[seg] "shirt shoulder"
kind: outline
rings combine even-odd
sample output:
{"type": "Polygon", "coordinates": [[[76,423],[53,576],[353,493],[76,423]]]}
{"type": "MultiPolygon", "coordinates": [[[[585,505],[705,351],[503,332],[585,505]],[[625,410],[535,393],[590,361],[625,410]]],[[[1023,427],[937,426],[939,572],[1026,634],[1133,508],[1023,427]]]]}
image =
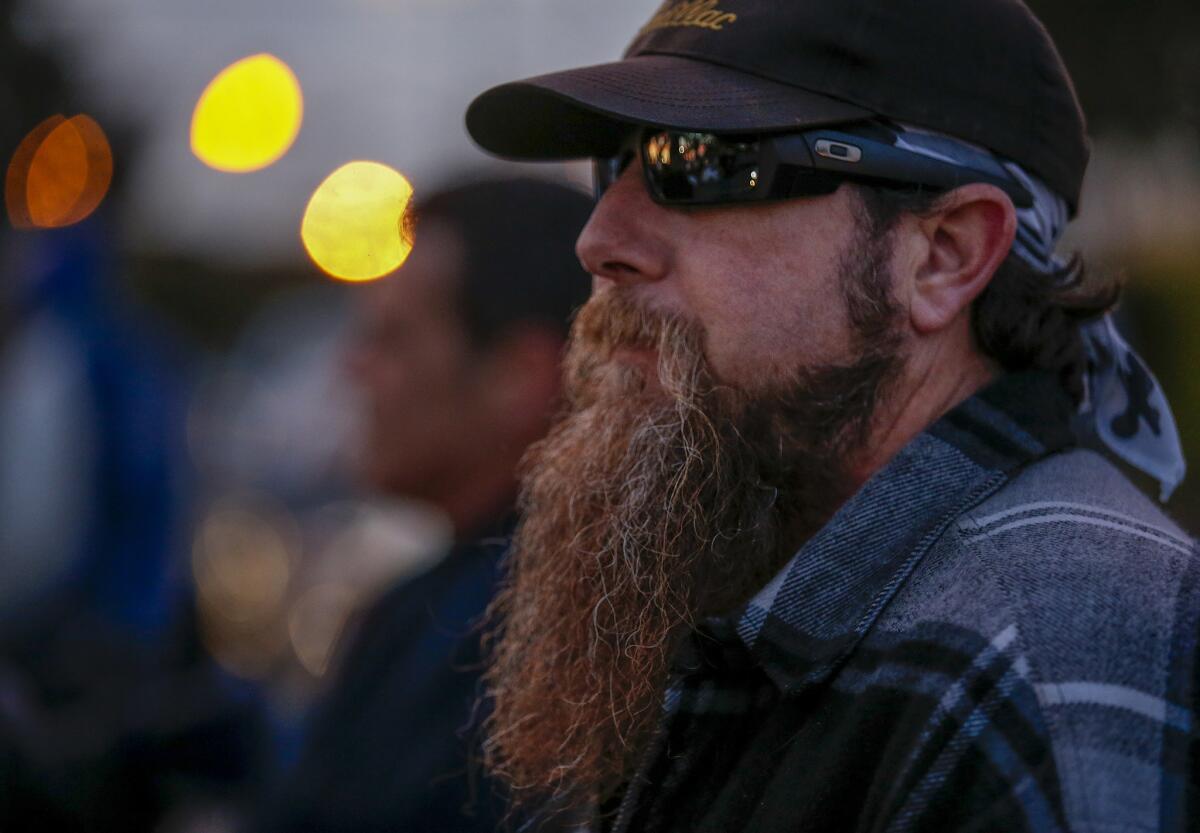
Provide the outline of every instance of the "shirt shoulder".
{"type": "Polygon", "coordinates": [[[1027,468],[996,494],[958,519],[945,545],[958,554],[965,579],[990,587],[987,598],[1015,624],[1034,670],[1050,677],[1084,678],[1101,674],[1114,683],[1146,685],[1150,668],[1162,673],[1191,582],[1200,565],[1194,540],[1103,457],[1090,451],[1076,450],[1053,455],[1027,468]]]}
{"type": "Polygon", "coordinates": [[[1044,527],[1048,524],[1069,524],[1082,534],[1081,525],[1103,530],[1111,540],[1131,536],[1176,550],[1190,550],[1194,540],[1154,502],[1133,485],[1125,475],[1105,457],[1090,450],[1073,449],[1051,455],[1026,467],[1001,490],[963,516],[959,529],[968,534],[982,532],[995,533],[998,525],[1008,531],[1030,526],[1044,527]]]}
{"type": "Polygon", "coordinates": [[[1029,695],[1054,760],[1064,810],[1073,830],[1179,830],[1197,798],[1186,789],[1168,789],[1192,778],[1187,749],[1197,735],[1197,641],[1200,636],[1200,564],[1195,541],[1105,458],[1086,450],[1072,450],[1050,456],[1027,467],[996,493],[957,519],[928,554],[878,625],[884,630],[905,631],[934,627],[970,631],[1003,647],[1020,679],[1016,687],[1029,695]]]}
{"type": "Polygon", "coordinates": [[[1074,450],[1052,455],[1026,468],[997,492],[956,519],[926,555],[879,625],[885,628],[905,628],[918,620],[940,620],[986,630],[1015,624],[1023,633],[1022,641],[1045,662],[1064,672],[1085,660],[1083,656],[1119,647],[1124,655],[1136,651],[1137,643],[1160,643],[1170,631],[1166,624],[1179,613],[1177,602],[1200,565],[1195,540],[1138,489],[1111,463],[1092,451],[1074,450]],[[1068,650],[1076,659],[1069,662],[1057,650],[1068,650]]]}

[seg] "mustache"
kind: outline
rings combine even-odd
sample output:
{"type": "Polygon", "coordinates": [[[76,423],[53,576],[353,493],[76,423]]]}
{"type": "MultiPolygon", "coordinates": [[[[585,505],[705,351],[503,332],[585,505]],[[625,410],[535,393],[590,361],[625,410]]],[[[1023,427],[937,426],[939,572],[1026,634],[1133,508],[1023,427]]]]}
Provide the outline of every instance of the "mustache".
{"type": "Polygon", "coordinates": [[[653,348],[658,346],[664,334],[670,327],[679,325],[680,316],[651,309],[616,291],[608,291],[594,296],[578,311],[573,335],[577,342],[589,348],[602,351],[607,354],[620,347],[639,348],[653,348]]]}
{"type": "Polygon", "coordinates": [[[605,376],[619,376],[616,389],[609,389],[609,395],[633,394],[644,387],[646,370],[642,367],[615,369],[610,366],[615,352],[621,348],[654,351],[657,358],[657,380],[664,393],[680,407],[711,395],[717,386],[707,351],[706,331],[699,321],[683,314],[651,308],[620,291],[608,291],[593,296],[578,312],[574,321],[565,364],[568,398],[576,405],[593,403],[598,395],[602,396],[605,376]]]}

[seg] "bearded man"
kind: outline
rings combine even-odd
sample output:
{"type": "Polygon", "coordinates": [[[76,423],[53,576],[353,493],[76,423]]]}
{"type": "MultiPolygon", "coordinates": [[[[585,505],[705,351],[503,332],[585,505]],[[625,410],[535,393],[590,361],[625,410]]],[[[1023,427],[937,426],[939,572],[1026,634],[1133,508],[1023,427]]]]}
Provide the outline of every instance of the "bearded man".
{"type": "Polygon", "coordinates": [[[599,201],[576,247],[594,288],[575,324],[567,358],[568,413],[524,461],[522,519],[509,555],[507,584],[492,609],[489,763],[523,802],[580,815],[600,831],[1160,830],[1200,825],[1196,772],[1200,566],[1192,540],[1135,488],[1106,455],[1113,454],[1160,479],[1163,499],[1184,475],[1178,437],[1162,391],[1107,318],[1118,288],[1055,256],[1055,243],[1077,206],[1089,146],[1070,79],[1046,31],[1018,0],[668,1],[640,31],[622,61],[500,85],[474,101],[466,125],[483,148],[510,158],[593,157],[599,201]]]}

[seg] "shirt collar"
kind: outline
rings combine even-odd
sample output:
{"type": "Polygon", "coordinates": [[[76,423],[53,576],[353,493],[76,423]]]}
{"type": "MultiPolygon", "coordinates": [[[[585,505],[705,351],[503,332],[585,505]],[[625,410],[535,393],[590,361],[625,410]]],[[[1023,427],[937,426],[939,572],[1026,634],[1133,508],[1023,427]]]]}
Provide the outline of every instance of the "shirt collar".
{"type": "Polygon", "coordinates": [[[956,407],[917,437],[860,489],[763,589],[732,617],[709,619],[700,630],[733,648],[739,642],[782,690],[793,694],[826,679],[858,644],[934,542],[954,519],[1002,486],[1020,467],[1072,443],[1070,398],[1052,376],[1041,373],[1008,374],[956,407]]]}

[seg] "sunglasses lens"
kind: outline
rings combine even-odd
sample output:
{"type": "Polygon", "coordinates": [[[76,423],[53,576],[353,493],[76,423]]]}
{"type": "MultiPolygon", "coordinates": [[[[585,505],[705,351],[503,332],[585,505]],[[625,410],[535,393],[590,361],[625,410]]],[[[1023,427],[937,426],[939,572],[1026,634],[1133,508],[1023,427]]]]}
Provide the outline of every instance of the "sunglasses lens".
{"type": "Polygon", "coordinates": [[[653,195],[660,202],[672,204],[715,204],[759,199],[766,195],[760,165],[759,143],[755,141],[733,141],[705,133],[663,131],[646,134],[642,144],[643,161],[653,195]]]}
{"type": "Polygon", "coordinates": [[[593,175],[594,197],[598,202],[609,187],[613,186],[629,165],[637,156],[635,137],[630,137],[615,156],[595,158],[593,162],[593,175]]]}
{"type": "Polygon", "coordinates": [[[619,176],[620,172],[620,157],[606,157],[593,159],[593,182],[594,198],[598,201],[619,176]]]}

